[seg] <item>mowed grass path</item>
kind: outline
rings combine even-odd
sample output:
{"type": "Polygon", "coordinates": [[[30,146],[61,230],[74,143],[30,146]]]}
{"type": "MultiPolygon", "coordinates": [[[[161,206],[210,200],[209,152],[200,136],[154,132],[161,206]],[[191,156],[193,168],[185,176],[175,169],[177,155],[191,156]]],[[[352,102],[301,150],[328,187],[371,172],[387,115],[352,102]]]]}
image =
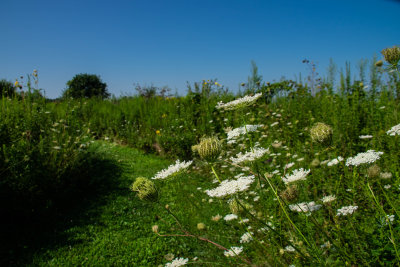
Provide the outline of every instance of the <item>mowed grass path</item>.
{"type": "Polygon", "coordinates": [[[150,178],[158,171],[169,166],[172,162],[153,155],[146,155],[142,152],[131,148],[107,143],[99,143],[98,153],[107,159],[115,162],[120,172],[110,173],[105,170],[108,179],[112,179],[112,186],[101,195],[93,199],[83,201],[81,207],[76,208],[57,223],[57,228],[45,237],[47,243],[36,249],[28,260],[28,265],[37,266],[76,266],[80,265],[93,266],[153,266],[164,265],[167,261],[163,256],[171,252],[175,256],[191,258],[203,255],[209,260],[222,254],[221,250],[211,246],[208,243],[185,237],[158,237],[151,229],[152,225],[157,224],[164,225],[164,233],[173,233],[173,230],[165,229],[168,224],[174,222],[163,207],[168,203],[174,212],[190,230],[196,232],[196,225],[205,215],[209,218],[217,213],[217,206],[210,203],[191,204],[190,198],[198,199],[200,192],[195,189],[201,186],[210,186],[210,182],[193,174],[182,174],[166,181],[159,181],[158,185],[161,196],[161,205],[142,201],[130,190],[130,186],[137,177],[142,176],[150,178]]]}

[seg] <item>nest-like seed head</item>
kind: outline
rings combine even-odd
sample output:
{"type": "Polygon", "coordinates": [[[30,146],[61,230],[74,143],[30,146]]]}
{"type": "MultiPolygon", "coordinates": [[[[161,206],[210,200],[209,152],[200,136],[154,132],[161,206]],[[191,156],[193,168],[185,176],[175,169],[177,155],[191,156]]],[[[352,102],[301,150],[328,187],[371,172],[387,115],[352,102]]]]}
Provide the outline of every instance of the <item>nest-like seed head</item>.
{"type": "Polygon", "coordinates": [[[132,191],[137,192],[137,195],[140,199],[145,200],[153,200],[157,199],[158,195],[157,189],[156,188],[154,182],[147,178],[143,177],[138,177],[132,185],[131,188],[132,191]]]}
{"type": "Polygon", "coordinates": [[[400,60],[400,47],[394,46],[393,47],[384,49],[380,52],[383,54],[385,60],[390,64],[394,66],[398,66],[397,65],[400,60]]]}
{"type": "Polygon", "coordinates": [[[310,129],[310,133],[312,141],[322,143],[329,143],[331,140],[333,131],[331,127],[331,126],[328,125],[324,123],[318,122],[310,129]]]}
{"type": "Polygon", "coordinates": [[[196,149],[198,153],[201,158],[208,161],[212,161],[216,159],[220,154],[222,150],[222,144],[220,140],[218,138],[214,137],[211,137],[207,138],[203,138],[199,144],[197,145],[196,149]]]}

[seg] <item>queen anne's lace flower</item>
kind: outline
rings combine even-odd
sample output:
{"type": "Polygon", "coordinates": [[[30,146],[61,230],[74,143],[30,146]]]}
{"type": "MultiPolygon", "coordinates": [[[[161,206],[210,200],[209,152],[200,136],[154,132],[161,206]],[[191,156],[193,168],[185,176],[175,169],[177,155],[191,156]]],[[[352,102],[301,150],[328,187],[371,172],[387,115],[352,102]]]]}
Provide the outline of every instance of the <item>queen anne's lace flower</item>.
{"type": "Polygon", "coordinates": [[[165,267],[177,267],[182,266],[187,264],[188,260],[186,257],[186,259],[182,258],[177,258],[175,259],[171,262],[166,264],[165,267]]]}
{"type": "Polygon", "coordinates": [[[293,211],[300,212],[310,212],[315,211],[321,208],[322,205],[317,204],[313,201],[308,203],[305,202],[289,205],[289,209],[293,211]]]}
{"type": "Polygon", "coordinates": [[[238,175],[240,176],[236,176],[237,180],[226,180],[222,181],[220,185],[218,187],[211,190],[206,190],[205,192],[211,197],[222,197],[240,192],[247,190],[254,181],[255,179],[254,175],[248,176],[238,175]]]}
{"type": "Polygon", "coordinates": [[[259,98],[262,96],[262,93],[258,93],[253,96],[245,96],[241,98],[235,100],[224,104],[222,101],[217,103],[217,104],[216,108],[219,109],[232,110],[248,106],[252,104],[259,98]]]}
{"type": "Polygon", "coordinates": [[[400,124],[393,126],[389,131],[388,129],[387,134],[391,136],[400,135],[400,124]]]}
{"type": "Polygon", "coordinates": [[[370,139],[374,137],[371,135],[360,135],[359,138],[362,139],[370,139]]]}
{"type": "Polygon", "coordinates": [[[377,152],[373,150],[369,150],[366,152],[357,154],[355,157],[351,157],[346,160],[346,166],[357,166],[361,164],[370,163],[372,163],[381,158],[379,157],[384,154],[382,153],[384,152],[377,152]]]}
{"type": "Polygon", "coordinates": [[[337,215],[335,216],[345,216],[351,214],[356,210],[358,209],[358,206],[345,206],[337,210],[337,215]]]}
{"type": "Polygon", "coordinates": [[[321,199],[322,202],[324,203],[328,203],[333,201],[336,200],[336,196],[334,195],[328,195],[330,196],[326,196],[321,199]]]}
{"type": "Polygon", "coordinates": [[[238,164],[243,162],[252,161],[256,160],[256,159],[260,158],[265,154],[269,152],[269,149],[267,149],[259,147],[255,147],[254,149],[253,147],[253,151],[250,151],[243,154],[242,152],[236,155],[236,159],[235,157],[231,157],[230,159],[234,164],[238,164]]]}
{"type": "Polygon", "coordinates": [[[284,177],[282,179],[285,184],[289,184],[290,183],[301,180],[305,180],[307,175],[310,171],[311,170],[304,170],[303,168],[299,168],[301,169],[294,170],[292,174],[291,175],[287,175],[284,177]]]}
{"type": "Polygon", "coordinates": [[[257,130],[259,128],[263,126],[264,125],[245,125],[245,126],[237,128],[236,128],[232,130],[227,133],[227,140],[229,141],[241,135],[246,134],[246,130],[248,132],[253,132],[257,130]]]}
{"type": "Polygon", "coordinates": [[[344,160],[343,157],[340,156],[328,162],[327,165],[328,166],[330,167],[331,166],[337,165],[338,163],[344,160]]]}
{"type": "Polygon", "coordinates": [[[174,165],[170,165],[167,169],[162,170],[155,175],[152,179],[164,179],[170,176],[179,172],[184,169],[188,168],[192,163],[193,161],[184,162],[186,161],[180,162],[178,159],[174,165]]]}
{"type": "Polygon", "coordinates": [[[248,243],[252,241],[253,239],[252,237],[252,233],[247,232],[245,233],[241,236],[240,243],[248,243]]]}
{"type": "Polygon", "coordinates": [[[229,250],[224,252],[224,255],[227,257],[231,257],[235,256],[239,254],[243,251],[243,247],[231,247],[229,250]]]}
{"type": "Polygon", "coordinates": [[[239,217],[235,214],[229,214],[225,216],[224,219],[226,221],[230,221],[238,218],[239,217]]]}

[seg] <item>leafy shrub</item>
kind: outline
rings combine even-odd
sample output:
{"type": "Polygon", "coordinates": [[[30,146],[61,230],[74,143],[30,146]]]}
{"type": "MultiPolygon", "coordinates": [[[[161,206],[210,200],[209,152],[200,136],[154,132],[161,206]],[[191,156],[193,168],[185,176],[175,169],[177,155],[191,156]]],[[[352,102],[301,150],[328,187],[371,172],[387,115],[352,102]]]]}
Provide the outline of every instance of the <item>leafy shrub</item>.
{"type": "Polygon", "coordinates": [[[102,82],[99,76],[92,74],[77,74],[71,80],[67,82],[67,88],[63,94],[64,97],[81,98],[88,98],[95,97],[104,98],[108,98],[110,95],[107,90],[107,84],[102,82]]]}

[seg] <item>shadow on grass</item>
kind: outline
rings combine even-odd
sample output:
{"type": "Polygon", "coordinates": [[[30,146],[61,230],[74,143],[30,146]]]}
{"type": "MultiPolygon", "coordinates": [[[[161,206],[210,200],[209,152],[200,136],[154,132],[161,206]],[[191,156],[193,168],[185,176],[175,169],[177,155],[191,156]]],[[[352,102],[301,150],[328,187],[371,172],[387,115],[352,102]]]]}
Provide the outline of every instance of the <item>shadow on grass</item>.
{"type": "Polygon", "coordinates": [[[51,208],[40,212],[25,214],[20,214],[13,212],[5,215],[9,218],[5,220],[0,220],[0,266],[12,266],[25,265],[30,263],[35,253],[39,251],[45,251],[79,243],[79,241],[71,240],[67,230],[74,227],[78,227],[93,224],[101,213],[101,207],[105,205],[110,196],[121,188],[120,183],[121,170],[117,163],[112,159],[102,158],[101,155],[95,155],[91,159],[84,162],[79,169],[72,172],[70,182],[79,182],[79,188],[66,186],[66,188],[74,188],[55,195],[51,208]]]}

